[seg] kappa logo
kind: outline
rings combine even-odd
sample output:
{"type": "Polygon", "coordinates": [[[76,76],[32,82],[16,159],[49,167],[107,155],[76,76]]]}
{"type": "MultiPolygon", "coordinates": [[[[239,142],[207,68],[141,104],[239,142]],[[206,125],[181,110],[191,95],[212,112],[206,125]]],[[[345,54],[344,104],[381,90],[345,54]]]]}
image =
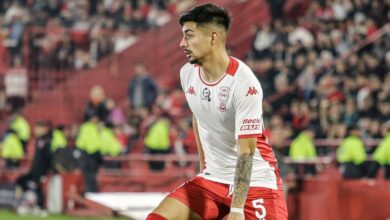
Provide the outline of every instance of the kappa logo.
{"type": "Polygon", "coordinates": [[[196,97],[196,94],[193,86],[190,86],[186,92],[187,94],[191,95],[195,95],[196,97]]]}
{"type": "Polygon", "coordinates": [[[246,96],[259,94],[259,93],[255,87],[253,86],[251,87],[249,87],[249,89],[246,95],[246,96]]]}

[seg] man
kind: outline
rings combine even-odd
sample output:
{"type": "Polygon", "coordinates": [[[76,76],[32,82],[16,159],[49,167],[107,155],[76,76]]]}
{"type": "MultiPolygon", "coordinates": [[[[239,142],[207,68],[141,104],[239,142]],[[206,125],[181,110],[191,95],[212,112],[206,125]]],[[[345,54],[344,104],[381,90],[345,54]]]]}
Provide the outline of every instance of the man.
{"type": "Polygon", "coordinates": [[[5,134],[4,140],[0,143],[0,158],[6,159],[5,160],[7,169],[8,168],[18,168],[20,164],[20,162],[23,158],[24,156],[24,152],[22,143],[14,130],[10,129],[8,129],[8,130],[5,134]]]}
{"type": "Polygon", "coordinates": [[[379,145],[373,154],[373,159],[375,160],[371,163],[370,167],[370,170],[373,178],[374,177],[375,177],[381,165],[385,166],[384,167],[384,175],[385,179],[390,179],[390,121],[387,122],[383,124],[383,131],[384,137],[381,141],[379,145]]]}
{"type": "Polygon", "coordinates": [[[26,151],[26,149],[28,142],[30,138],[31,129],[29,124],[27,120],[25,118],[22,113],[22,109],[18,109],[11,113],[10,122],[10,128],[15,131],[23,146],[24,151],[26,151]]]}
{"type": "Polygon", "coordinates": [[[130,82],[128,89],[128,97],[130,102],[131,108],[135,109],[140,108],[146,108],[150,110],[157,96],[158,88],[152,78],[150,78],[148,71],[145,65],[141,63],[137,63],[134,68],[134,78],[130,82]]]}
{"type": "Polygon", "coordinates": [[[340,172],[344,179],[358,179],[367,176],[367,171],[368,167],[366,159],[367,159],[367,156],[365,148],[364,143],[360,135],[360,129],[356,126],[352,126],[348,128],[348,137],[344,138],[337,150],[336,154],[337,158],[337,161],[340,165],[340,172]]]}
{"type": "MultiPolygon", "coordinates": [[[[296,161],[303,161],[307,160],[314,159],[317,157],[316,149],[314,143],[315,131],[313,127],[314,126],[309,126],[306,128],[301,132],[299,134],[292,142],[290,146],[289,153],[291,160],[296,161]]],[[[316,174],[316,168],[314,164],[306,164],[304,165],[303,166],[303,170],[304,174],[312,174],[312,175],[316,174]]],[[[299,173],[299,167],[294,167],[296,168],[296,172],[299,173]]]]}
{"type": "MultiPolygon", "coordinates": [[[[149,127],[146,132],[144,140],[145,150],[151,155],[161,155],[168,154],[170,150],[171,143],[170,142],[170,124],[169,115],[166,113],[162,113],[149,127]]],[[[165,161],[149,161],[149,168],[154,171],[160,171],[165,169],[165,161]]]]}
{"type": "Polygon", "coordinates": [[[262,117],[262,89],[253,72],[242,62],[235,58],[229,57],[225,47],[227,35],[230,24],[230,18],[226,10],[212,4],[203,4],[192,9],[180,17],[183,35],[180,45],[189,60],[188,64],[184,65],[180,72],[181,82],[186,98],[193,113],[193,121],[199,153],[201,173],[192,180],[184,184],[168,195],[160,204],[147,218],[149,220],[172,219],[223,219],[226,215],[228,220],[237,219],[252,219],[283,220],[287,219],[287,210],[283,195],[282,184],[277,166],[277,162],[263,132],[264,128],[262,117]]]}
{"type": "Polygon", "coordinates": [[[37,204],[40,208],[44,208],[44,193],[41,182],[43,177],[47,175],[51,169],[52,161],[52,155],[50,150],[51,140],[50,123],[45,121],[37,121],[34,127],[35,141],[35,148],[33,160],[31,166],[30,171],[17,179],[16,184],[21,188],[24,193],[29,191],[34,192],[37,197],[37,204]]]}
{"type": "Polygon", "coordinates": [[[99,121],[96,115],[92,114],[88,121],[84,122],[80,127],[78,135],[76,141],[76,146],[82,153],[82,159],[80,160],[81,170],[82,170],[85,184],[85,192],[98,192],[98,186],[97,177],[100,166],[102,162],[101,152],[101,145],[99,125],[99,121]]]}

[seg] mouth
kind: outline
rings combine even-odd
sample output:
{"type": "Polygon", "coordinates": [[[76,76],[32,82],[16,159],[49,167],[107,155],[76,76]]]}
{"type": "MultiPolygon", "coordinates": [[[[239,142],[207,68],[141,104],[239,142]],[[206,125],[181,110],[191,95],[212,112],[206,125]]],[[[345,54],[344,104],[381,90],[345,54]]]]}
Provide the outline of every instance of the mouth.
{"type": "Polygon", "coordinates": [[[192,55],[191,51],[185,50],[184,49],[184,54],[185,52],[186,56],[188,59],[191,58],[191,53],[192,55]]]}

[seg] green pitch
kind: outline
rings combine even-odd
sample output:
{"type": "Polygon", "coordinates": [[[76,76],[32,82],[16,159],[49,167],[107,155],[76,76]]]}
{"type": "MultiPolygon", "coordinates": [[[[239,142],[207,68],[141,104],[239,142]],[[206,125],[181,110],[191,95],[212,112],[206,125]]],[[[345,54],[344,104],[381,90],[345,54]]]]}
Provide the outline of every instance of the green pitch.
{"type": "Polygon", "coordinates": [[[97,218],[95,217],[91,218],[83,217],[85,218],[80,217],[76,217],[60,215],[50,215],[47,217],[39,217],[23,216],[19,216],[14,213],[10,211],[4,210],[0,210],[0,220],[125,220],[125,218],[97,218]]]}

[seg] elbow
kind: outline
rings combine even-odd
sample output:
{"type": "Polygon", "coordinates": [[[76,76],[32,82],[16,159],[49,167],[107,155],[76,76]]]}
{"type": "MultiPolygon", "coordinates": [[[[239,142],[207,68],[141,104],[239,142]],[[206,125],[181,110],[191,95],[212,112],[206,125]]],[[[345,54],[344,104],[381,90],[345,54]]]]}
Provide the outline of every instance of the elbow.
{"type": "Polygon", "coordinates": [[[238,154],[241,154],[254,155],[255,151],[257,147],[257,138],[245,138],[247,139],[242,139],[238,140],[238,154]]]}

